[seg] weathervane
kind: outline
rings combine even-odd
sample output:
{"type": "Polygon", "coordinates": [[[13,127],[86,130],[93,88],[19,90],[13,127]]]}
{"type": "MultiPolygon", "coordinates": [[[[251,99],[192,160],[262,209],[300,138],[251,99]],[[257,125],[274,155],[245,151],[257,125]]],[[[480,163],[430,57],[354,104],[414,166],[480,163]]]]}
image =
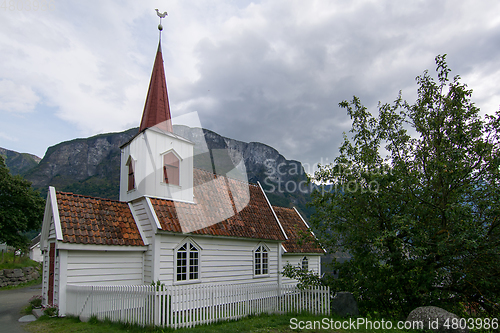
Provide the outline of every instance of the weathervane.
{"type": "Polygon", "coordinates": [[[164,18],[168,15],[167,12],[161,13],[160,13],[158,9],[155,9],[159,18],[160,18],[160,22],[158,26],[159,31],[161,32],[163,29],[163,25],[162,27],[161,23],[162,18],[164,18]]]}

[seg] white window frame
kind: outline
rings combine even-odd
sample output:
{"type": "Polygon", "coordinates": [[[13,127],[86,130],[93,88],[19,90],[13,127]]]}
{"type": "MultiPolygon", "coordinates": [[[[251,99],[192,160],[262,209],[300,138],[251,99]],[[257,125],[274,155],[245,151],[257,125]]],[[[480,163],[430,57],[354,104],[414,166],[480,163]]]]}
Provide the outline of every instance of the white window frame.
{"type": "Polygon", "coordinates": [[[252,254],[253,259],[252,262],[252,269],[254,278],[270,277],[270,264],[269,266],[270,259],[270,255],[271,251],[267,245],[263,243],[260,243],[253,249],[252,254]],[[265,263],[267,267],[265,268],[263,267],[264,263],[264,252],[267,257],[265,263]],[[267,268],[267,272],[263,271],[267,268]]]}
{"type": "Polygon", "coordinates": [[[307,271],[311,270],[309,268],[309,258],[306,256],[304,256],[301,260],[300,264],[301,269],[306,269],[307,271]],[[306,265],[308,267],[303,267],[306,265]]]}
{"type": "Polygon", "coordinates": [[[202,248],[191,238],[186,238],[178,244],[174,250],[173,257],[174,261],[173,284],[182,284],[201,283],[201,256],[202,248]],[[178,253],[184,251],[179,251],[187,244],[186,249],[186,271],[184,272],[178,273],[178,267],[179,269],[178,260],[178,253]],[[192,267],[191,262],[190,264],[191,259],[197,259],[197,272],[191,272],[192,267]],[[192,253],[191,246],[195,248],[197,253],[197,258],[191,258],[190,254],[192,253]],[[186,280],[178,280],[178,274],[186,274],[186,280]],[[191,278],[192,274],[197,274],[197,278],[191,278]]]}
{"type": "Polygon", "coordinates": [[[182,185],[182,176],[181,178],[182,172],[182,163],[183,159],[180,156],[174,149],[169,149],[171,150],[166,151],[161,154],[160,153],[161,159],[161,184],[167,186],[181,187],[182,185]],[[175,156],[179,161],[178,175],[179,179],[179,183],[178,185],[165,182],[164,169],[164,161],[165,155],[170,154],[168,153],[173,153],[175,156]]]}

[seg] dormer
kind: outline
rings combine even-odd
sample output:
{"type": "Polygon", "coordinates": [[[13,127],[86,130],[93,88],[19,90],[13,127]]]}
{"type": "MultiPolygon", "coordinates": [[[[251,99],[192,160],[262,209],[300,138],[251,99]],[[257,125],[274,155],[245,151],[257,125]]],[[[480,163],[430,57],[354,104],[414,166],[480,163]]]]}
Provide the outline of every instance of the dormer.
{"type": "Polygon", "coordinates": [[[189,202],[193,202],[193,143],[173,133],[161,48],[159,44],[141,122],[139,133],[121,147],[120,197],[120,201],[131,201],[145,196],[189,202]]]}

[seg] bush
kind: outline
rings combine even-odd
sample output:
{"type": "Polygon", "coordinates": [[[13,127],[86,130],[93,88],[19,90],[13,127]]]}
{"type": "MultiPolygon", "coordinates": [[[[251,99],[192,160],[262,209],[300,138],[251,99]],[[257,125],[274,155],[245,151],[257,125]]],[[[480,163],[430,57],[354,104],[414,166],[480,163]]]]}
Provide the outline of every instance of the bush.
{"type": "Polygon", "coordinates": [[[49,305],[45,307],[43,311],[44,314],[50,317],[53,317],[58,316],[58,307],[54,305],[49,305]]]}
{"type": "Polygon", "coordinates": [[[34,308],[40,308],[42,304],[42,296],[40,295],[34,295],[29,301],[30,305],[34,308]]]}

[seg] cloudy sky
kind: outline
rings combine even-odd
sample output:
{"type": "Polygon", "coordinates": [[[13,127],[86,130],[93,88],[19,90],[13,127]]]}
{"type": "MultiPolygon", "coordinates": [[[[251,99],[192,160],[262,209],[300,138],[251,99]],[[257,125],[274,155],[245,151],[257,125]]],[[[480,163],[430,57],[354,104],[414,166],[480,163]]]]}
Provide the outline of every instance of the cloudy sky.
{"type": "Polygon", "coordinates": [[[202,126],[225,136],[248,142],[258,141],[278,149],[286,158],[299,160],[307,165],[331,161],[337,154],[343,132],[350,130],[350,120],[338,103],[357,94],[365,105],[374,110],[378,102],[392,102],[401,89],[404,98],[413,102],[416,88],[415,77],[428,68],[433,73],[435,55],[447,53],[448,66],[474,90],[473,99],[484,113],[494,113],[500,105],[500,2],[496,0],[308,0],[265,0],[261,1],[231,0],[107,1],[18,0],[3,2],[0,12],[0,147],[43,156],[47,148],[62,141],[109,132],[117,132],[139,125],[158,41],[156,8],[167,12],[162,39],[164,62],[172,114],[174,118],[197,110],[202,126]]]}

